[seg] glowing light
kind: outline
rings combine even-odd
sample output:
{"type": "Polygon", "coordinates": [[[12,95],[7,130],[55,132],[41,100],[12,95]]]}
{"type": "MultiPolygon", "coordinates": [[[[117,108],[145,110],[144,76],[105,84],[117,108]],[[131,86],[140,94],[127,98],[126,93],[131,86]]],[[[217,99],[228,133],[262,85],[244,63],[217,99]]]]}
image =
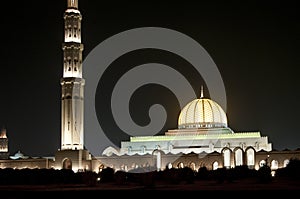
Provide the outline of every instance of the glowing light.
{"type": "Polygon", "coordinates": [[[275,177],[276,171],[271,171],[271,176],[274,177],[275,177]]]}
{"type": "Polygon", "coordinates": [[[218,162],[215,161],[213,164],[213,170],[217,170],[219,167],[218,162]]]}
{"type": "Polygon", "coordinates": [[[0,134],[0,138],[7,138],[6,133],[6,129],[2,129],[2,130],[0,134]]]}
{"type": "Polygon", "coordinates": [[[80,14],[80,11],[76,9],[70,8],[69,8],[64,12],[69,13],[73,13],[80,14]]]}
{"type": "Polygon", "coordinates": [[[81,43],[81,39],[78,37],[73,36],[69,37],[70,36],[65,36],[65,42],[70,42],[81,43]]]}
{"type": "Polygon", "coordinates": [[[287,160],[284,160],[283,167],[286,167],[289,163],[289,159],[285,159],[287,160]]]}

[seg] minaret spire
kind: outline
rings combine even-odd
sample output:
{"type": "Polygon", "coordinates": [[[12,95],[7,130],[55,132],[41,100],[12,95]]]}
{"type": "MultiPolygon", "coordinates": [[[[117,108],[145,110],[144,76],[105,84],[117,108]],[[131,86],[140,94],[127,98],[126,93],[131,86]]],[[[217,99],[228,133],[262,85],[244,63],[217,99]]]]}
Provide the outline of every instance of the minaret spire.
{"type": "Polygon", "coordinates": [[[62,46],[63,54],[63,78],[61,79],[62,93],[61,101],[62,105],[61,120],[61,149],[71,149],[76,150],[83,149],[83,140],[84,136],[83,131],[83,120],[84,91],[84,87],[85,81],[82,77],[82,57],[83,45],[81,42],[81,23],[82,17],[80,12],[78,9],[78,0],[67,0],[67,8],[64,13],[64,42],[62,46]]]}
{"type": "Polygon", "coordinates": [[[78,0],[68,0],[68,5],[67,9],[64,14],[64,42],[63,46],[64,56],[64,64],[63,77],[77,77],[81,78],[82,76],[82,58],[83,44],[81,44],[81,24],[82,16],[79,10],[78,9],[78,0]]]}
{"type": "Polygon", "coordinates": [[[69,8],[73,8],[78,9],[78,0],[68,0],[68,4],[67,7],[69,8]]]}
{"type": "Polygon", "coordinates": [[[201,89],[200,98],[204,98],[204,96],[203,85],[201,85],[201,89]]]}

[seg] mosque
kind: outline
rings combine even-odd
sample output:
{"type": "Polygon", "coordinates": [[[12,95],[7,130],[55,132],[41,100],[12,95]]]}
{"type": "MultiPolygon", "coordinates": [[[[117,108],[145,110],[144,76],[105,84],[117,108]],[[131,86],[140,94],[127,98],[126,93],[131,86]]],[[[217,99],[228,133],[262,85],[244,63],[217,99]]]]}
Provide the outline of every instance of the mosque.
{"type": "Polygon", "coordinates": [[[50,157],[29,157],[19,152],[10,156],[8,149],[8,138],[5,128],[0,134],[0,168],[13,168],[17,169],[28,168],[38,168],[71,169],[75,172],[89,170],[97,172],[106,167],[110,167],[116,170],[130,171],[140,169],[146,171],[151,169],[162,170],[166,168],[178,168],[189,167],[196,170],[204,166],[211,170],[222,168],[232,168],[242,165],[246,165],[250,168],[258,169],[267,163],[273,171],[286,166],[292,158],[300,159],[300,150],[285,150],[281,151],[273,150],[267,136],[262,136],[260,132],[235,132],[228,126],[227,115],[219,104],[205,96],[202,88],[200,98],[192,100],[181,110],[178,120],[178,128],[168,130],[164,135],[146,136],[132,136],[128,141],[121,141],[121,148],[107,147],[100,156],[94,157],[84,146],[84,90],[85,80],[82,76],[82,64],[83,60],[82,53],[84,47],[81,41],[81,24],[82,16],[78,8],[78,0],[67,0],[67,8],[64,14],[64,42],[62,46],[63,54],[63,76],[61,80],[61,148],[50,157]]]}

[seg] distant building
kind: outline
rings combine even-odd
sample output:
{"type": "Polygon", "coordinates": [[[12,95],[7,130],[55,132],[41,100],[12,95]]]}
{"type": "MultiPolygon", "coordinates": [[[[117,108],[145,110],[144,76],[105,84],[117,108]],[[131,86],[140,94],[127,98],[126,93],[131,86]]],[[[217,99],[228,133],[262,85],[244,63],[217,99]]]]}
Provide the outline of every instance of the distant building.
{"type": "Polygon", "coordinates": [[[175,168],[190,167],[195,170],[205,166],[211,170],[224,167],[231,168],[242,165],[257,169],[266,164],[274,171],[287,165],[290,159],[296,158],[300,159],[300,150],[287,150],[279,151],[273,150],[267,136],[261,136],[260,132],[235,132],[228,127],[226,114],[220,105],[214,101],[204,97],[202,89],[200,99],[195,99],[189,103],[182,109],[178,119],[178,128],[169,130],[164,135],[156,136],[135,136],[126,141],[121,141],[121,148],[107,147],[101,156],[95,157],[84,147],[84,89],[85,81],[82,76],[82,57],[83,45],[81,41],[81,24],[82,16],[78,8],[78,0],[67,0],[67,8],[64,14],[64,42],[62,46],[63,54],[63,76],[61,80],[62,95],[61,100],[61,148],[51,157],[29,157],[19,151],[10,157],[6,129],[2,129],[0,136],[0,168],[13,168],[17,169],[28,168],[38,168],[71,169],[77,171],[91,170],[97,172],[106,167],[127,171],[138,169],[146,171],[150,169],[162,170],[166,168],[175,168]]]}

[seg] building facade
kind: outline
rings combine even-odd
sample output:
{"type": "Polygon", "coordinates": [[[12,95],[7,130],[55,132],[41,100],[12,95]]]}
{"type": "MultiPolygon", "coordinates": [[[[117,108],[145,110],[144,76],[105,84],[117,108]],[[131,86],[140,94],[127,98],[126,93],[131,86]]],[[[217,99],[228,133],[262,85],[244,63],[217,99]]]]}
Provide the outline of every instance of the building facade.
{"type": "Polygon", "coordinates": [[[190,167],[195,170],[205,166],[211,170],[224,167],[231,168],[242,165],[257,169],[267,163],[274,170],[284,167],[294,158],[300,159],[300,150],[289,150],[277,151],[273,149],[266,136],[262,136],[260,132],[235,132],[228,126],[226,114],[220,105],[208,98],[204,97],[202,88],[200,98],[190,102],[182,109],[178,119],[178,128],[168,130],[164,135],[156,136],[135,136],[126,141],[122,141],[120,148],[109,147],[104,150],[101,156],[95,157],[84,147],[84,90],[85,80],[82,76],[83,69],[82,65],[83,59],[82,54],[84,47],[81,41],[81,24],[82,16],[78,8],[78,0],[67,0],[67,8],[64,13],[64,41],[62,45],[63,55],[63,76],[61,80],[61,148],[51,157],[27,157],[19,151],[10,157],[8,149],[8,138],[4,129],[0,135],[0,168],[13,168],[17,169],[28,168],[38,168],[71,169],[75,172],[89,170],[97,172],[106,167],[110,167],[116,170],[132,171],[138,169],[148,171],[153,169],[160,170],[167,168],[175,168],[190,167]]]}

